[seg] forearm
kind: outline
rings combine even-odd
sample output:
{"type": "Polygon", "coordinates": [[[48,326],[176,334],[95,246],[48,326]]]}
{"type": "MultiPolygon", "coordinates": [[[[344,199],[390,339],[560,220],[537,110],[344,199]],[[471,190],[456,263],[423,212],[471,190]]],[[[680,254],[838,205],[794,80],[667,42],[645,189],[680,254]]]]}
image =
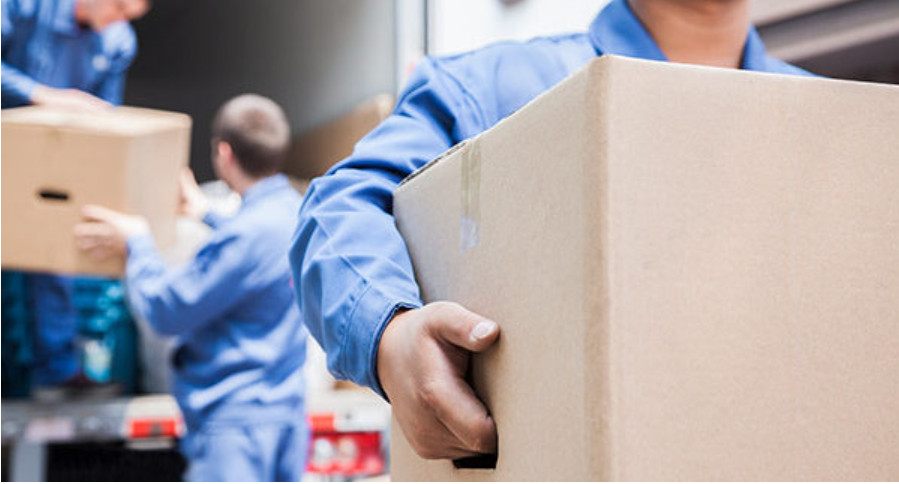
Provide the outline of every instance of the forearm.
{"type": "Polygon", "coordinates": [[[348,379],[381,392],[376,367],[378,344],[387,323],[398,308],[420,308],[421,301],[410,258],[392,215],[393,192],[403,179],[459,141],[460,116],[470,117],[472,111],[461,107],[474,105],[457,82],[430,60],[426,60],[416,69],[393,114],[359,143],[352,155],[311,184],[303,205],[290,257],[300,307],[309,330],[327,352],[329,368],[336,377],[348,379]]]}
{"type": "Polygon", "coordinates": [[[123,103],[125,72],[119,72],[108,75],[110,76],[106,79],[105,79],[94,94],[99,98],[115,106],[119,106],[123,103]]]}
{"type": "Polygon", "coordinates": [[[348,379],[381,392],[375,369],[377,346],[384,328],[392,315],[399,307],[419,307],[421,303],[410,260],[391,216],[377,200],[391,194],[389,181],[349,180],[347,174],[337,174],[314,182],[301,212],[299,225],[290,256],[301,308],[306,324],[327,353],[329,370],[338,378],[348,379]],[[327,192],[334,189],[341,190],[341,197],[318,198],[318,190],[327,192]],[[346,214],[336,224],[335,214],[346,214]],[[347,213],[350,205],[356,205],[351,213],[347,213]]]}
{"type": "Polygon", "coordinates": [[[92,90],[93,94],[111,104],[117,106],[123,103],[125,84],[127,71],[135,57],[137,49],[136,38],[131,26],[127,23],[118,23],[108,26],[105,35],[111,45],[115,47],[116,51],[111,60],[109,67],[100,83],[92,90]]]}
{"type": "Polygon", "coordinates": [[[191,261],[177,268],[167,268],[148,235],[129,239],[129,250],[126,279],[132,309],[143,317],[159,333],[170,335],[184,334],[216,321],[247,297],[247,275],[255,266],[252,262],[250,240],[232,233],[224,234],[218,233],[202,247],[191,261]]]}
{"type": "Polygon", "coordinates": [[[128,252],[125,278],[127,290],[132,311],[148,322],[158,331],[166,333],[164,325],[159,325],[160,314],[165,312],[159,289],[165,282],[166,266],[156,247],[152,235],[147,234],[132,237],[128,239],[128,252]]]}

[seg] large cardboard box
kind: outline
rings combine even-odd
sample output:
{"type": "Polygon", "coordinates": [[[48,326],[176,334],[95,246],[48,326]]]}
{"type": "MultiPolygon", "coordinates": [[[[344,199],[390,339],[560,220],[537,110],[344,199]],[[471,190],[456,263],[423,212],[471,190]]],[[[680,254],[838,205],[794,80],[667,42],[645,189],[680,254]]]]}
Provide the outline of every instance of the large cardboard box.
{"type": "Polygon", "coordinates": [[[407,180],[395,193],[395,219],[407,243],[425,301],[454,300],[500,323],[503,332],[496,348],[473,362],[474,385],[495,417],[499,439],[496,469],[456,469],[451,462],[419,460],[394,424],[391,471],[395,480],[899,480],[899,121],[899,89],[889,86],[781,76],[605,57],[595,61],[490,130],[451,151],[407,180]]]}
{"type": "Polygon", "coordinates": [[[389,94],[379,94],[361,103],[349,112],[303,133],[294,139],[284,167],[284,172],[295,178],[307,180],[320,176],[336,163],[351,154],[357,142],[372,130],[391,113],[394,103],[394,97],[389,94]]]}
{"type": "Polygon", "coordinates": [[[180,170],[187,165],[191,119],[183,114],[135,108],[118,108],[105,112],[89,114],[35,107],[2,111],[3,159],[2,194],[2,267],[6,269],[115,276],[123,273],[123,261],[95,262],[74,246],[73,227],[82,220],[81,207],[86,204],[101,204],[117,210],[144,215],[149,219],[156,241],[163,246],[173,241],[178,200],[178,178],[180,170]]]}

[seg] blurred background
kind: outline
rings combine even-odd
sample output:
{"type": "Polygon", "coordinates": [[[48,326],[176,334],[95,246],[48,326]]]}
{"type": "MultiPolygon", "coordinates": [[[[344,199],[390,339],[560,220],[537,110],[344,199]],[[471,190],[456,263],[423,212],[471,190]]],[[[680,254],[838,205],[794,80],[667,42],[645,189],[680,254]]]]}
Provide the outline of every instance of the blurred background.
{"type": "MultiPolygon", "coordinates": [[[[467,51],[495,41],[586,30],[587,25],[606,2],[602,0],[301,0],[196,0],[192,1],[156,0],[148,15],[134,24],[139,38],[140,52],[129,73],[125,103],[185,112],[194,117],[193,168],[201,179],[211,178],[208,165],[209,147],[205,138],[214,108],[237,92],[254,91],[272,98],[284,106],[297,136],[344,114],[380,93],[395,94],[422,55],[441,55],[467,51]]],[[[753,0],[753,18],[772,55],[824,76],[899,84],[899,3],[895,0],[753,0]]]]}
{"type": "MultiPolygon", "coordinates": [[[[285,170],[299,189],[351,151],[354,143],[388,114],[407,76],[423,56],[463,52],[497,41],[585,30],[605,0],[154,0],[149,14],[133,23],[140,49],[126,81],[125,104],[188,113],[193,119],[190,164],[200,182],[212,181],[209,135],[212,116],[223,102],[239,93],[254,92],[270,97],[284,107],[292,127],[293,147],[285,170]]],[[[178,479],[184,466],[173,446],[182,430],[177,407],[167,393],[166,361],[170,342],[153,335],[142,321],[132,321],[127,314],[120,284],[82,283],[85,328],[99,334],[118,330],[119,352],[106,358],[107,372],[125,383],[126,394],[88,403],[61,402],[35,407],[26,388],[13,385],[27,370],[28,354],[14,337],[23,330],[11,323],[23,309],[15,294],[3,294],[3,480],[85,480],[178,479]]],[[[899,0],[753,0],[752,17],[771,54],[822,76],[899,84],[899,0]]],[[[377,395],[350,384],[333,380],[326,372],[323,353],[311,339],[306,373],[313,440],[307,480],[350,480],[375,477],[388,473],[389,408],[377,395]]],[[[209,231],[179,220],[179,243],[165,254],[170,263],[185,261],[209,231]]],[[[221,210],[234,210],[240,201],[220,183],[206,183],[203,188],[221,210]]]]}

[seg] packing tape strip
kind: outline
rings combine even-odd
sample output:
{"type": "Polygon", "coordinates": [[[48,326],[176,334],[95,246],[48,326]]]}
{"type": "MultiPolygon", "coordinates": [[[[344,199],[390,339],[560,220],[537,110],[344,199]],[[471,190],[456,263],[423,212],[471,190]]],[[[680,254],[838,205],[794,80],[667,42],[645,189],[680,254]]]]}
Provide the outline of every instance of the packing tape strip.
{"type": "Polygon", "coordinates": [[[475,247],[479,244],[480,232],[480,181],[481,175],[479,143],[472,141],[462,153],[461,194],[460,246],[461,253],[475,247]]]}

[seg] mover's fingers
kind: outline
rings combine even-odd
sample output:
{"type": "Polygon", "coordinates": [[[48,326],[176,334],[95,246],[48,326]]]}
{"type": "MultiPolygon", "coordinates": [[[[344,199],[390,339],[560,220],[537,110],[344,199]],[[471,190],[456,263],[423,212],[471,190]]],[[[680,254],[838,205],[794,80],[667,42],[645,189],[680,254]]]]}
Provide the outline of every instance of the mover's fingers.
{"type": "Polygon", "coordinates": [[[108,259],[117,254],[107,245],[103,245],[93,248],[86,251],[89,258],[96,261],[100,261],[108,259]]]}
{"type": "Polygon", "coordinates": [[[190,188],[190,184],[191,174],[188,172],[189,168],[184,168],[186,169],[182,170],[179,176],[179,182],[180,194],[182,198],[185,196],[185,192],[190,188]]]}
{"type": "Polygon", "coordinates": [[[76,97],[89,109],[96,110],[102,110],[112,108],[112,104],[101,98],[79,90],[70,90],[74,95],[76,97]]]}
{"type": "Polygon", "coordinates": [[[88,251],[96,247],[102,243],[97,238],[88,236],[83,236],[75,239],[76,248],[83,251],[88,251]]]}
{"type": "Polygon", "coordinates": [[[480,352],[492,345],[499,335],[499,326],[494,322],[468,310],[456,303],[442,302],[433,303],[427,307],[429,312],[426,322],[428,329],[435,337],[471,351],[480,352]]]}
{"type": "Polygon", "coordinates": [[[437,417],[458,440],[464,450],[468,451],[468,455],[489,453],[495,452],[497,439],[495,423],[484,405],[478,398],[467,382],[457,376],[438,380],[428,384],[423,390],[425,401],[433,410],[437,417]]]}
{"type": "Polygon", "coordinates": [[[110,222],[116,219],[120,215],[120,213],[102,206],[89,204],[83,206],[81,211],[84,218],[91,220],[105,222],[110,222]]]}
{"type": "Polygon", "coordinates": [[[191,169],[188,167],[184,167],[181,172],[180,176],[180,180],[182,185],[191,186],[196,186],[198,185],[196,181],[195,176],[191,169]]]}
{"type": "Polygon", "coordinates": [[[112,246],[107,237],[85,237],[83,238],[76,239],[76,248],[82,251],[88,252],[102,248],[112,246]]]}
{"type": "Polygon", "coordinates": [[[444,424],[432,416],[414,426],[417,431],[413,434],[406,434],[413,448],[420,457],[427,459],[454,459],[476,455],[476,453],[464,447],[453,433],[448,430],[444,424]]]}
{"type": "Polygon", "coordinates": [[[108,243],[110,238],[114,232],[111,226],[105,223],[99,222],[89,222],[76,225],[73,230],[75,237],[77,247],[81,249],[85,249],[93,245],[97,245],[101,243],[108,243]]]}

